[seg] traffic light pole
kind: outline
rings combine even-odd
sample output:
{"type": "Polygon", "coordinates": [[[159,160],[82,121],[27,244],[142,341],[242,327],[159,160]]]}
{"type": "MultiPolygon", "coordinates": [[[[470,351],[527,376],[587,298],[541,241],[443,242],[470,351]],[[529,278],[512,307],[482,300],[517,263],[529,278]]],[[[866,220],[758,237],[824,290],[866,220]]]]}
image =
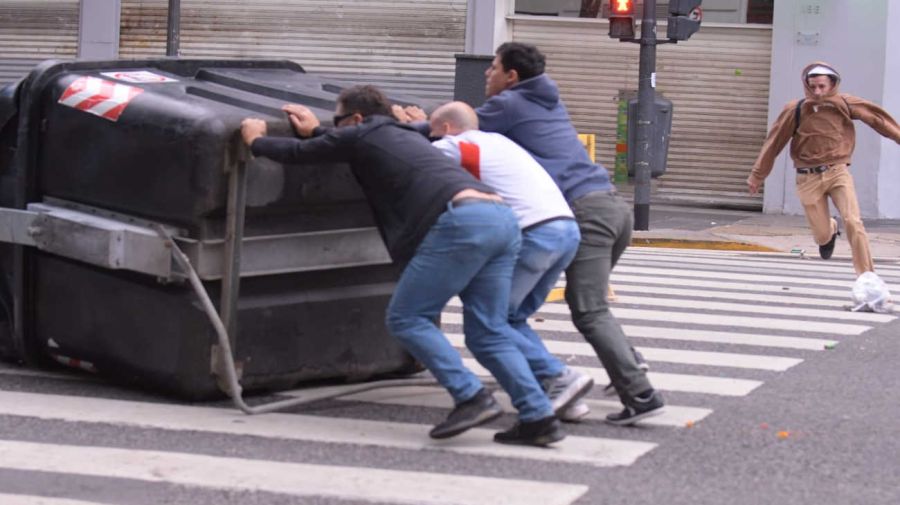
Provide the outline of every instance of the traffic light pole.
{"type": "Polygon", "coordinates": [[[655,100],[656,44],[656,0],[644,0],[640,42],[639,78],[638,95],[638,122],[636,130],[636,151],[634,155],[635,164],[634,168],[635,178],[634,201],[634,230],[649,230],[651,163],[656,162],[651,146],[651,135],[654,130],[653,123],[656,119],[655,100]]]}

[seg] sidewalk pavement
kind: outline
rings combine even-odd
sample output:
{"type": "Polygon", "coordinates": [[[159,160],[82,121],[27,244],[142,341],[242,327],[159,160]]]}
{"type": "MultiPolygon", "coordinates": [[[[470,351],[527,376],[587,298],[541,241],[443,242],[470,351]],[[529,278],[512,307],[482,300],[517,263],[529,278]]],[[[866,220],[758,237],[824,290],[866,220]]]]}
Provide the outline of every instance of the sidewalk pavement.
{"type": "MultiPolygon", "coordinates": [[[[818,247],[813,240],[804,216],[763,214],[759,212],[666,205],[653,205],[651,200],[649,231],[634,231],[632,245],[637,246],[792,252],[818,258],[818,247]]],[[[868,233],[873,257],[877,266],[880,261],[900,262],[900,220],[863,219],[868,233]]],[[[843,234],[838,238],[834,253],[836,257],[850,257],[850,247],[843,234]]]]}

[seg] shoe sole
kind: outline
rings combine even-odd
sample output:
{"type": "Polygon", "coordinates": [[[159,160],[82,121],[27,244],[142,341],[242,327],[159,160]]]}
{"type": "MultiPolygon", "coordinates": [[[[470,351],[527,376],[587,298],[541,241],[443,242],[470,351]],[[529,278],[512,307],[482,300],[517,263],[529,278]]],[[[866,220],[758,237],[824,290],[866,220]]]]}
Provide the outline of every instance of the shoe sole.
{"type": "Polygon", "coordinates": [[[563,412],[588,393],[593,386],[594,382],[592,378],[582,374],[579,378],[580,384],[576,385],[576,390],[568,396],[562,395],[555,400],[560,405],[556,406],[552,406],[557,417],[561,416],[563,412]]]}
{"type": "Polygon", "coordinates": [[[541,436],[531,440],[504,440],[495,438],[494,441],[501,444],[508,445],[533,446],[538,447],[545,447],[549,445],[563,440],[567,435],[560,430],[556,430],[554,433],[541,436]]]}
{"type": "Polygon", "coordinates": [[[590,414],[590,409],[588,408],[577,414],[570,414],[568,409],[559,416],[559,420],[563,422],[570,423],[578,423],[590,414]]]}
{"type": "Polygon", "coordinates": [[[644,419],[658,415],[663,413],[664,409],[664,406],[657,407],[658,408],[638,414],[627,419],[621,420],[615,420],[605,419],[606,423],[618,426],[629,426],[634,424],[644,419]]]}
{"type": "Polygon", "coordinates": [[[486,410],[474,420],[470,423],[460,425],[451,430],[437,433],[431,432],[429,434],[430,438],[435,439],[444,439],[453,437],[461,434],[470,429],[490,422],[502,416],[504,411],[499,406],[494,409],[486,410]]]}

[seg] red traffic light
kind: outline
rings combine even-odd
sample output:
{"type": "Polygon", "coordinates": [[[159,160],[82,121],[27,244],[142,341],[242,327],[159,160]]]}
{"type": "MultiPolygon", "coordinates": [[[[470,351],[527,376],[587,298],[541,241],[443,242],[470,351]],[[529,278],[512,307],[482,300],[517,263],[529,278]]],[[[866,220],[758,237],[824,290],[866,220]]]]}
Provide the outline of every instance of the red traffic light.
{"type": "Polygon", "coordinates": [[[611,15],[624,16],[629,16],[633,15],[634,11],[634,5],[633,0],[612,0],[610,5],[611,9],[611,15]]]}

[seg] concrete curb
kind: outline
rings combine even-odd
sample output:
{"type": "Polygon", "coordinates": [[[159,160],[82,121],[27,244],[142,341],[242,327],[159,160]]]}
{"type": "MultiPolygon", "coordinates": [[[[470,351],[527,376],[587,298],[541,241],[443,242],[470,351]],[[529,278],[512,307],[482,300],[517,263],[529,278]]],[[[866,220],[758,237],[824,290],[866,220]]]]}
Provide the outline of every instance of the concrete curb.
{"type": "Polygon", "coordinates": [[[670,248],[693,249],[703,249],[737,251],[766,252],[784,252],[777,249],[757,244],[742,242],[719,240],[699,240],[683,239],[661,238],[632,238],[631,247],[647,247],[670,248]]]}

